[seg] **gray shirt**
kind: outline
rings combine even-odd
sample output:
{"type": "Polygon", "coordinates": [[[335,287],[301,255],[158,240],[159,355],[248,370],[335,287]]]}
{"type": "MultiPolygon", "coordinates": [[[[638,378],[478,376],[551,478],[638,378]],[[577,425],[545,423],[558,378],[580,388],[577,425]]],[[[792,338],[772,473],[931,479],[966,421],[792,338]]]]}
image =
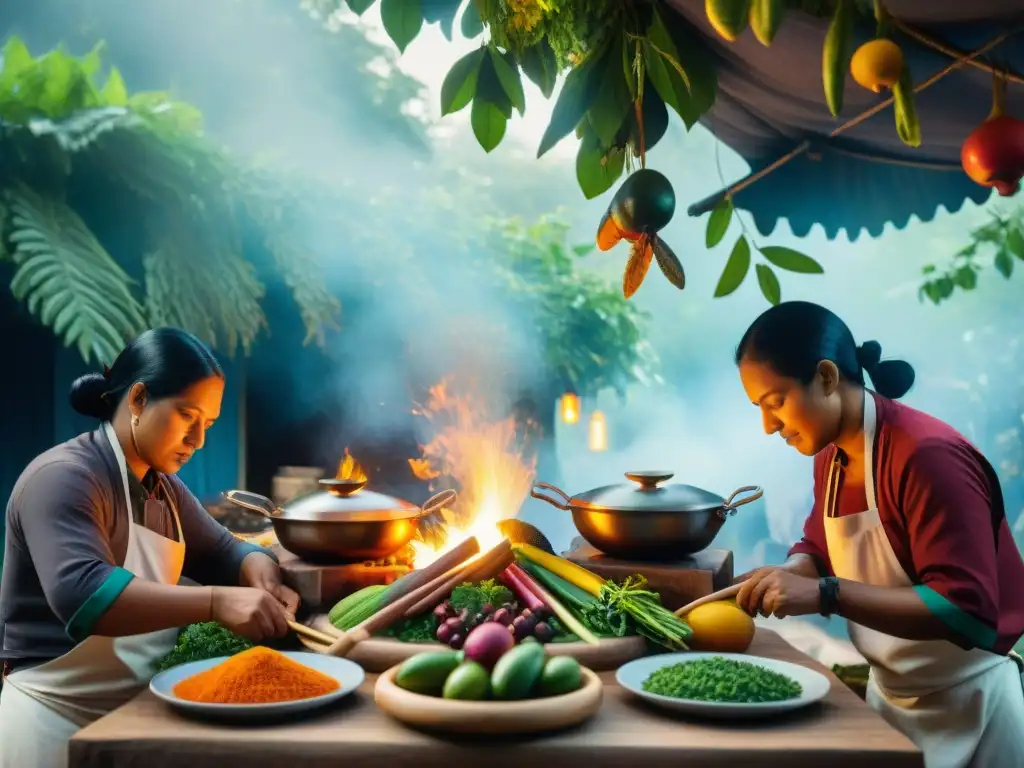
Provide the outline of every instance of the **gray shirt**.
{"type": "Polygon", "coordinates": [[[178,539],[172,512],[164,493],[169,494],[177,507],[186,548],[183,578],[206,585],[237,585],[242,558],[254,551],[267,551],[239,541],[215,521],[177,476],[164,476],[161,484],[151,472],[142,482],[129,473],[129,487],[133,509],[128,511],[114,452],[101,428],[50,449],[31,462],[17,481],[7,507],[7,532],[0,592],[0,658],[16,666],[60,657],[91,634],[94,626],[134,576],[122,567],[126,557],[130,519],[168,538],[178,539]],[[164,504],[148,516],[144,514],[145,499],[153,492],[164,504]]]}

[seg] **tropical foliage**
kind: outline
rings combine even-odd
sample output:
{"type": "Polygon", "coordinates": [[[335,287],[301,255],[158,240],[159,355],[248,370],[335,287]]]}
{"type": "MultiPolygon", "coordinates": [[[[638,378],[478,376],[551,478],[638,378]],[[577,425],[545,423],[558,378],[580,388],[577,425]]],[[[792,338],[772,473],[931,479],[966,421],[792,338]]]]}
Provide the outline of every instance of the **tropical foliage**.
{"type": "MultiPolygon", "coordinates": [[[[647,163],[647,154],[665,136],[671,108],[690,129],[713,106],[717,91],[717,71],[700,37],[662,0],[610,2],[603,0],[379,0],[379,9],[384,29],[402,53],[427,24],[437,24],[450,40],[457,20],[464,38],[483,38],[480,47],[457,60],[447,75],[440,94],[442,116],[469,108],[472,127],[480,146],[489,153],[501,143],[513,112],[525,112],[524,75],[550,98],[561,74],[568,71],[536,155],[540,157],[572,133],[580,141],[576,161],[577,182],[588,200],[607,192],[626,173],[647,163]]],[[[822,82],[828,108],[834,116],[840,114],[856,24],[861,21],[875,21],[879,37],[889,34],[889,18],[880,0],[727,0],[706,3],[709,21],[719,35],[731,43],[749,24],[760,42],[769,47],[790,9],[832,19],[822,50],[822,82]]],[[[753,269],[762,294],[773,305],[781,300],[781,287],[776,269],[807,274],[822,273],[822,266],[792,249],[769,247],[754,249],[765,259],[753,269]]],[[[921,141],[909,71],[905,68],[894,88],[894,126],[903,143],[917,147],[921,141]]],[[[714,296],[728,296],[742,284],[750,272],[751,243],[745,234],[736,240],[714,296]]],[[[358,15],[365,13],[377,0],[302,0],[302,5],[320,18],[330,18],[345,6],[358,15]]],[[[710,215],[707,242],[722,240],[716,234],[733,216],[732,200],[725,196],[710,215]]]]}
{"type": "Polygon", "coordinates": [[[13,262],[12,294],[86,360],[109,363],[127,340],[147,326],[169,324],[186,328],[232,355],[239,348],[247,352],[266,323],[260,302],[265,290],[242,242],[256,234],[290,288],[307,327],[307,341],[318,340],[335,323],[339,305],[321,284],[311,256],[289,229],[297,214],[295,198],[270,191],[278,188],[264,173],[239,164],[204,137],[199,111],[158,91],[130,94],[119,71],[111,67],[100,85],[103,45],[78,58],[59,48],[35,58],[19,38],[10,36],[3,50],[0,95],[0,256],[13,262]],[[138,232],[140,244],[118,260],[90,222],[98,208],[116,212],[119,228],[138,232]]]}

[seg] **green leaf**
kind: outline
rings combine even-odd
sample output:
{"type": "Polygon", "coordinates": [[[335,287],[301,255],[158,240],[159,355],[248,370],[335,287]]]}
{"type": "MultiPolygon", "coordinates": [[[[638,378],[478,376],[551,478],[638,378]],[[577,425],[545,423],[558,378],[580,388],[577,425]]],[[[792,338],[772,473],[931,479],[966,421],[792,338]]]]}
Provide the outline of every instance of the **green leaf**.
{"type": "Polygon", "coordinates": [[[577,257],[584,257],[592,253],[596,247],[594,243],[582,243],[571,247],[573,252],[577,257]]]}
{"type": "Polygon", "coordinates": [[[489,153],[499,145],[506,132],[507,118],[500,108],[487,101],[476,99],[473,103],[471,114],[471,122],[474,133],[481,147],[489,153]]]}
{"type": "Polygon", "coordinates": [[[647,74],[663,101],[680,115],[689,130],[701,115],[694,107],[691,95],[689,78],[679,59],[679,54],[659,12],[655,10],[652,14],[652,19],[643,48],[644,61],[647,74]]]}
{"type": "Polygon", "coordinates": [[[726,296],[737,290],[744,280],[748,272],[751,261],[751,250],[746,237],[741,235],[734,246],[720,278],[714,294],[715,299],[726,296]]]}
{"type": "Polygon", "coordinates": [[[717,63],[709,56],[708,48],[702,39],[694,34],[693,29],[681,14],[669,13],[661,18],[669,33],[678,56],[677,60],[688,77],[691,108],[698,117],[709,111],[714,104],[717,93],[718,72],[717,63]]]}
{"type": "Polygon", "coordinates": [[[724,237],[727,231],[733,215],[733,204],[730,198],[725,197],[716,204],[709,217],[706,229],[706,247],[710,249],[718,245],[724,237]]]}
{"type": "Polygon", "coordinates": [[[508,62],[501,53],[494,47],[490,45],[489,50],[491,62],[498,80],[513,107],[522,115],[525,110],[525,96],[519,70],[508,62]]]}
{"type": "Polygon", "coordinates": [[[349,7],[356,15],[360,16],[373,5],[376,0],[346,0],[349,7]]]}
{"type": "Polygon", "coordinates": [[[1005,278],[1009,279],[1013,273],[1014,265],[1014,261],[1008,248],[1000,248],[997,252],[994,260],[994,264],[997,269],[1005,278]]]}
{"type": "Polygon", "coordinates": [[[601,83],[597,97],[587,114],[598,137],[606,148],[612,146],[633,106],[628,84],[625,78],[621,62],[623,47],[623,38],[617,35],[603,63],[603,69],[599,82],[601,83]]]}
{"type": "Polygon", "coordinates": [[[547,40],[543,39],[536,44],[521,51],[519,55],[520,66],[529,79],[539,88],[545,98],[550,98],[556,85],[559,71],[554,52],[547,40]]]}
{"type": "Polygon", "coordinates": [[[116,67],[111,67],[107,80],[101,92],[101,96],[105,106],[127,106],[129,101],[129,95],[124,81],[119,71],[116,67]]]}
{"type": "Polygon", "coordinates": [[[760,253],[770,262],[777,267],[792,272],[806,274],[820,274],[824,272],[820,264],[813,259],[795,250],[780,246],[766,246],[760,249],[760,253]]]}
{"type": "Polygon", "coordinates": [[[593,199],[608,191],[623,173],[625,164],[625,151],[617,148],[606,150],[594,132],[588,130],[582,138],[577,154],[576,164],[577,183],[587,199],[593,199]]]}
{"type": "Polygon", "coordinates": [[[973,290],[977,284],[977,274],[975,270],[972,266],[966,265],[956,270],[953,276],[953,280],[955,284],[964,290],[973,290]]]}
{"type": "Polygon", "coordinates": [[[505,117],[506,121],[511,118],[513,109],[511,100],[499,80],[494,63],[490,55],[485,55],[481,61],[474,100],[487,102],[497,107],[505,117]]]}
{"type": "Polygon", "coordinates": [[[461,4],[461,0],[420,0],[423,20],[427,24],[437,23],[443,35],[448,41],[452,41],[452,36],[454,21],[461,4]]]}
{"type": "Polygon", "coordinates": [[[552,117],[538,148],[537,157],[540,158],[564,138],[573,132],[593,105],[597,95],[598,79],[602,69],[599,65],[603,60],[603,56],[594,55],[582,64],[571,70],[566,78],[552,112],[552,117]]]}
{"type": "Polygon", "coordinates": [[[781,300],[781,287],[777,277],[772,269],[768,265],[760,264],[756,264],[756,273],[759,286],[763,295],[770,304],[777,305],[781,300]]]}
{"type": "Polygon", "coordinates": [[[1007,233],[1005,243],[1008,250],[1019,259],[1024,260],[1024,233],[1020,224],[1017,224],[1010,227],[1007,233]]]}
{"type": "Polygon", "coordinates": [[[444,116],[458,112],[469,104],[476,94],[481,62],[485,54],[485,48],[479,48],[467,54],[461,58],[451,67],[442,84],[441,91],[441,114],[444,116]]]}
{"type": "Polygon", "coordinates": [[[469,0],[463,12],[460,23],[462,36],[468,39],[473,39],[482,33],[484,29],[477,4],[474,0],[469,0]]]}
{"type": "Polygon", "coordinates": [[[381,18],[384,29],[401,53],[404,53],[409,44],[414,40],[421,30],[424,22],[421,4],[421,0],[381,0],[380,9],[381,18]]]}

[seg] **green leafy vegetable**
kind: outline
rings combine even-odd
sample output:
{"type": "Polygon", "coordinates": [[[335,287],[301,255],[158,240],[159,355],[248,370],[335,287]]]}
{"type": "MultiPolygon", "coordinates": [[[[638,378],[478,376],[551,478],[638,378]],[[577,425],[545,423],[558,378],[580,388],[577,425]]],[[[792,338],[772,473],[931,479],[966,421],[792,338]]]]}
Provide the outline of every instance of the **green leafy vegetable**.
{"type": "Polygon", "coordinates": [[[381,636],[393,638],[403,642],[418,643],[435,642],[438,620],[430,611],[419,615],[400,620],[380,632],[381,636]]]}
{"type": "Polygon", "coordinates": [[[449,601],[452,607],[458,611],[468,609],[471,614],[479,613],[484,604],[489,604],[496,608],[503,604],[513,602],[515,598],[510,590],[493,579],[489,579],[477,583],[465,582],[453,589],[449,601]]]}
{"type": "Polygon", "coordinates": [[[232,656],[254,646],[246,639],[236,635],[216,622],[204,622],[187,626],[180,632],[174,649],[166,656],[155,664],[156,671],[163,671],[190,662],[225,656],[232,656]]]}
{"type": "Polygon", "coordinates": [[[643,683],[643,689],[650,693],[675,698],[711,702],[750,703],[781,702],[801,696],[802,688],[797,682],[786,676],[749,662],[716,657],[664,666],[652,673],[643,683]]]}
{"type": "Polygon", "coordinates": [[[657,593],[646,589],[646,579],[641,575],[627,577],[620,585],[610,581],[601,587],[601,599],[608,612],[605,616],[610,617],[617,614],[628,616],[634,626],[637,633],[646,637],[656,644],[672,649],[687,649],[686,642],[692,635],[692,631],[688,624],[663,606],[657,593]]]}

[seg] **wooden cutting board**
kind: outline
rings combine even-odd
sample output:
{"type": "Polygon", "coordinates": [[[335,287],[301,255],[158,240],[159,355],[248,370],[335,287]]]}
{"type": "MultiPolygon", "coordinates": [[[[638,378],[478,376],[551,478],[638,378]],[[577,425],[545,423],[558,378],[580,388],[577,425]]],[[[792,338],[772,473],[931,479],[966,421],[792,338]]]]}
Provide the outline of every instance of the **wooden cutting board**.
{"type": "MultiPolygon", "coordinates": [[[[645,655],[648,648],[647,641],[641,637],[634,636],[622,638],[601,639],[597,645],[580,642],[546,644],[545,649],[550,656],[572,656],[584,666],[596,671],[613,670],[627,662],[645,655]]],[[[437,643],[408,643],[390,638],[374,637],[359,643],[348,653],[347,658],[357,663],[367,671],[377,673],[383,672],[422,652],[448,650],[447,646],[437,643]]],[[[317,614],[303,623],[327,635],[337,635],[337,631],[329,621],[326,614],[317,614]]],[[[299,639],[310,651],[323,652],[324,646],[300,635],[299,639]]]]}
{"type": "Polygon", "coordinates": [[[664,606],[670,610],[675,610],[694,600],[731,585],[734,576],[733,556],[731,551],[723,549],[707,549],[674,562],[660,563],[621,560],[603,554],[580,537],[576,537],[570,546],[570,551],[563,553],[563,557],[605,578],[620,581],[631,575],[640,574],[647,578],[649,587],[660,594],[664,606]]]}

